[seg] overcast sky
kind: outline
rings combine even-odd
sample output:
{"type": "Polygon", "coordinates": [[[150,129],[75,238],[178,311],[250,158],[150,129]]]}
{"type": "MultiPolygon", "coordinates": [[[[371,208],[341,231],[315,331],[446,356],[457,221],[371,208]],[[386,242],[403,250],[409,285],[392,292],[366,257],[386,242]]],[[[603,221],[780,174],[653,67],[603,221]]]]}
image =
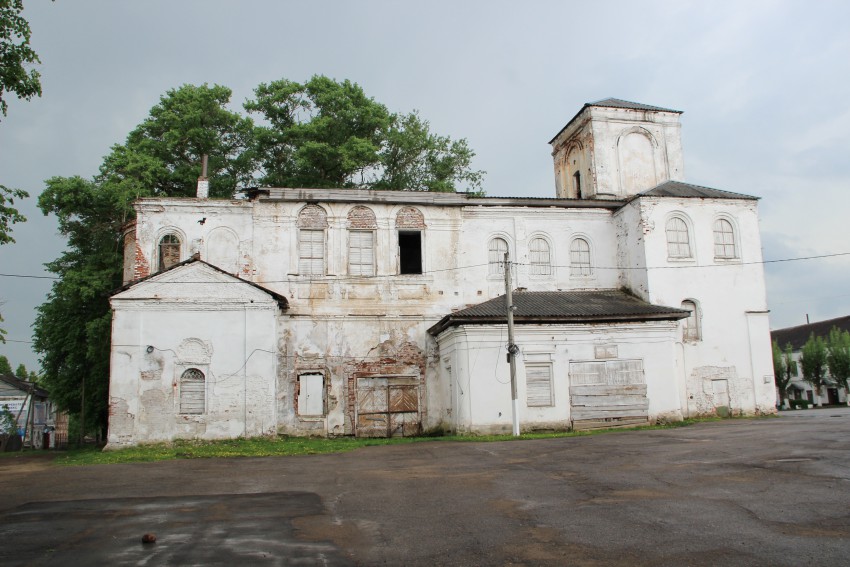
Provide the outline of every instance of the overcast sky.
{"type": "MultiPolygon", "coordinates": [[[[613,97],[685,111],[681,120],[687,182],[759,196],[764,255],[767,260],[850,252],[847,224],[850,196],[850,3],[839,1],[600,1],[594,2],[398,1],[320,2],[177,0],[115,1],[25,0],[24,16],[31,22],[33,46],[41,58],[43,97],[26,103],[11,99],[8,116],[0,121],[0,184],[27,190],[32,195],[21,207],[30,221],[14,228],[15,245],[0,246],[0,273],[48,276],[42,265],[58,257],[64,245],[53,218],[44,218],[35,205],[47,177],[77,175],[92,178],[111,145],[122,142],[166,90],[185,84],[217,83],[231,87],[236,110],[259,83],[284,78],[303,82],[315,73],[359,83],[369,95],[398,113],[418,109],[436,133],[467,139],[477,154],[474,167],[488,171],[483,185],[488,195],[554,197],[554,180],[548,141],[586,102],[613,97]]],[[[850,255],[765,265],[772,329],[850,314],[850,255]]],[[[34,311],[50,290],[50,280],[0,277],[0,297],[9,341],[0,350],[12,363],[38,367],[29,344],[34,311]]]]}

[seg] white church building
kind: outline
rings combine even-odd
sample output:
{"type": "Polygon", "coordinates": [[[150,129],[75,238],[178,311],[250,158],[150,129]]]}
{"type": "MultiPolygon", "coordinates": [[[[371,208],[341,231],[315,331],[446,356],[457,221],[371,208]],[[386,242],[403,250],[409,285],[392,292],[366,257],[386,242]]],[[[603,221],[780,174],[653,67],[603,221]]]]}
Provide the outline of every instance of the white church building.
{"type": "Polygon", "coordinates": [[[483,197],[459,193],[283,188],[249,189],[244,199],[170,198],[147,198],[135,202],[136,220],[125,233],[125,286],[113,295],[109,448],[181,438],[217,439],[265,435],[398,436],[437,431],[482,433],[511,432],[512,400],[507,344],[504,253],[509,252],[513,289],[519,420],[522,431],[623,426],[707,415],[774,413],[775,396],[756,197],[684,183],[679,111],[612,99],[586,104],[551,141],[556,191],[555,198],[483,197]]]}

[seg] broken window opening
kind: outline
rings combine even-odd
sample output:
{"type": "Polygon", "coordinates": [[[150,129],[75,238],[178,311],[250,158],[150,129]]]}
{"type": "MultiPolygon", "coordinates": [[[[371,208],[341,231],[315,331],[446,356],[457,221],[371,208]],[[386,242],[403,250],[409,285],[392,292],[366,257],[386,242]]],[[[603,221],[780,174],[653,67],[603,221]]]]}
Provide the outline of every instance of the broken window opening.
{"type": "Polygon", "coordinates": [[[405,275],[422,274],[423,270],[422,265],[422,250],[421,231],[398,231],[399,261],[399,273],[405,275]]]}
{"type": "Polygon", "coordinates": [[[205,413],[205,376],[203,372],[196,368],[189,368],[181,374],[180,383],[180,414],[194,414],[196,415],[205,413]]]}
{"type": "Polygon", "coordinates": [[[161,238],[159,245],[159,271],[163,271],[180,262],[180,239],[174,234],[167,234],[161,238]]]}

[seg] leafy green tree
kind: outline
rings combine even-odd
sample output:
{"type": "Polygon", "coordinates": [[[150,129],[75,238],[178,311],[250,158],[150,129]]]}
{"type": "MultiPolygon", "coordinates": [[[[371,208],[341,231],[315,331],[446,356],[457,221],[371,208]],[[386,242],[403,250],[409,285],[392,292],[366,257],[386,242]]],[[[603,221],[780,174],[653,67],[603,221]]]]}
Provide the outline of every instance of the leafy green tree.
{"type": "Polygon", "coordinates": [[[846,394],[850,393],[850,388],[848,388],[848,380],[850,380],[850,332],[846,331],[842,331],[836,327],[833,327],[830,332],[826,341],[827,359],[827,365],[831,379],[838,385],[844,388],[846,394]]]}
{"type": "Polygon", "coordinates": [[[792,347],[790,343],[787,344],[784,351],[780,347],[777,341],[773,341],[772,345],[775,382],[779,392],[781,405],[784,406],[787,399],[787,391],[794,376],[796,376],[798,371],[797,362],[793,359],[792,352],[792,347]]]}
{"type": "Polygon", "coordinates": [[[0,245],[16,242],[11,235],[13,224],[18,223],[25,222],[26,218],[14,207],[14,200],[26,198],[29,196],[27,192],[19,189],[9,188],[0,184],[0,245]]]}
{"type": "Polygon", "coordinates": [[[210,154],[209,180],[212,195],[230,197],[248,173],[244,154],[252,128],[249,121],[225,109],[231,92],[222,86],[185,86],[167,92],[142,124],[131,132],[125,144],[114,146],[94,180],[78,177],[54,177],[46,181],[46,188],[38,199],[43,214],[56,214],[60,233],[67,238],[67,248],[60,258],[48,264],[47,269],[58,276],[45,303],[39,307],[34,327],[34,348],[41,356],[44,385],[60,408],[77,415],[85,414],[84,432],[89,433],[106,425],[107,414],[111,316],[108,299],[110,292],[122,284],[122,257],[121,228],[133,215],[132,201],[138,197],[157,196],[195,196],[197,178],[201,173],[201,154],[210,154]]]}
{"type": "Polygon", "coordinates": [[[826,377],[827,363],[827,353],[826,344],[823,338],[812,333],[807,341],[802,348],[800,362],[804,379],[807,382],[814,388],[820,398],[822,387],[828,384],[826,377]]]}
{"type": "Polygon", "coordinates": [[[415,112],[407,115],[391,114],[384,105],[367,96],[358,85],[347,80],[340,83],[318,74],[303,84],[283,79],[258,86],[255,90],[255,100],[246,101],[245,110],[263,117],[265,125],[256,127],[254,151],[262,171],[260,181],[262,185],[288,187],[364,188],[433,191],[454,191],[459,183],[466,183],[471,190],[479,191],[483,172],[471,170],[472,151],[465,140],[454,141],[431,133],[429,124],[415,112]]]}
{"type": "Polygon", "coordinates": [[[39,57],[30,46],[31,32],[28,21],[21,15],[23,8],[23,0],[1,0],[0,5],[0,112],[6,117],[8,105],[4,95],[12,92],[19,98],[28,100],[35,96],[41,96],[40,74],[35,70],[26,68],[30,65],[40,63],[39,57]]]}
{"type": "Polygon", "coordinates": [[[11,365],[7,357],[3,355],[0,355],[0,375],[11,375],[13,374],[11,365]]]}

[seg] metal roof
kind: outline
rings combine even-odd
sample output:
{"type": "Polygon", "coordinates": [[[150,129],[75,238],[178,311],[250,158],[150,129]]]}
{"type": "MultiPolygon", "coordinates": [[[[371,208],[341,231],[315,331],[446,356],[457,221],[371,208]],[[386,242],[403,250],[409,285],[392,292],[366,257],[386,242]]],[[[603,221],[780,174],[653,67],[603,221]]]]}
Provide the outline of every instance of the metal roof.
{"type": "MultiPolygon", "coordinates": [[[[516,291],[512,296],[515,308],[513,321],[517,324],[620,322],[655,320],[678,320],[689,316],[689,311],[676,308],[650,304],[621,290],[605,290],[603,291],[536,292],[516,291]]],[[[429,334],[436,335],[449,327],[468,324],[506,324],[506,301],[503,295],[493,299],[446,316],[428,330],[429,334]]]]}
{"type": "Polygon", "coordinates": [[[595,102],[587,103],[583,106],[588,107],[598,107],[617,108],[652,111],[677,113],[682,115],[683,111],[648,105],[615,98],[607,98],[595,102]]]}
{"type": "Polygon", "coordinates": [[[761,198],[753,196],[710,188],[677,181],[666,181],[651,189],[638,193],[637,196],[651,196],[668,197],[691,198],[732,199],[751,200],[758,200],[761,198]]]}
{"type": "Polygon", "coordinates": [[[42,388],[33,382],[25,380],[10,374],[4,374],[0,376],[0,380],[15,389],[19,390],[23,393],[27,393],[32,392],[35,397],[47,399],[49,395],[48,391],[42,388]]]}
{"type": "Polygon", "coordinates": [[[549,142],[551,145],[588,107],[615,108],[656,112],[667,112],[679,114],[684,113],[681,111],[659,107],[613,98],[607,98],[594,102],[585,103],[582,107],[567,123],[549,142]]]}
{"type": "Polygon", "coordinates": [[[825,338],[829,335],[830,330],[835,326],[841,330],[850,332],[850,315],[813,323],[780,329],[771,331],[771,339],[777,342],[783,350],[789,342],[794,350],[800,350],[812,334],[825,338]]]}

